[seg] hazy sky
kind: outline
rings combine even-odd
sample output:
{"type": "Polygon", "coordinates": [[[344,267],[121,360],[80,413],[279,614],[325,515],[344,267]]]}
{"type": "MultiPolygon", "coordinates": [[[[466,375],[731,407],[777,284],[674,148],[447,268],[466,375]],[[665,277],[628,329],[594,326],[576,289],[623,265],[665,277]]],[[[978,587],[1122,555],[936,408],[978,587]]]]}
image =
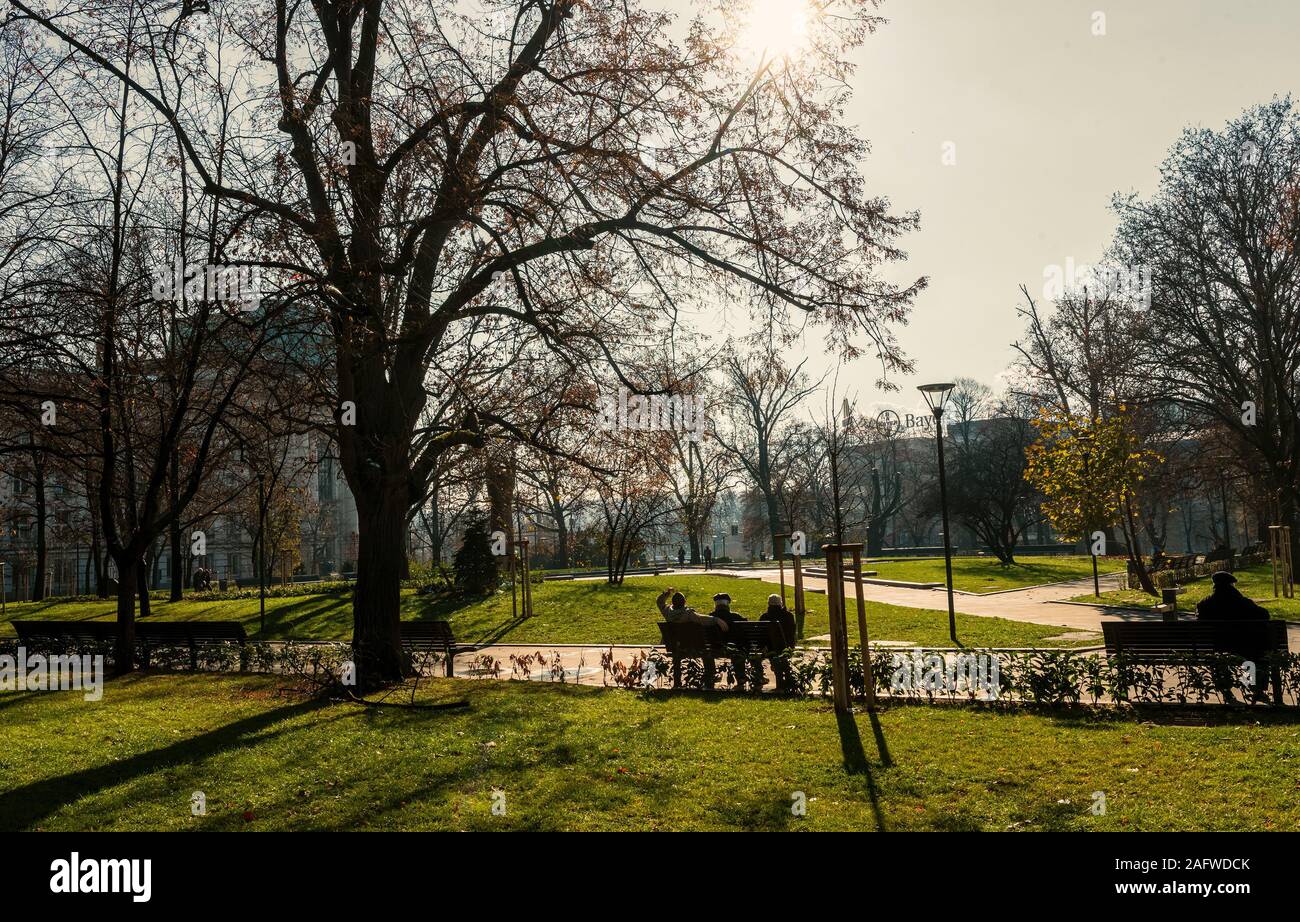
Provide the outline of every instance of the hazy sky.
{"type": "MultiPolygon", "coordinates": [[[[915,383],[965,375],[992,383],[1011,360],[1021,325],[1015,313],[1021,282],[1041,293],[1044,266],[1097,261],[1115,225],[1108,204],[1115,191],[1151,192],[1166,152],[1187,124],[1218,128],[1246,107],[1286,93],[1300,94],[1300,1],[1290,0],[884,0],[879,12],[890,20],[863,46],[849,115],[874,148],[865,170],[872,191],[889,196],[898,210],[920,210],[922,228],[903,242],[910,255],[904,272],[932,279],[899,341],[918,366],[915,379],[898,380],[904,391],[892,399],[871,389],[876,370],[864,363],[847,382],[865,403],[880,398],[906,406],[916,403],[915,383]],[[942,164],[945,141],[955,143],[956,165],[942,164]],[[1093,36],[1094,12],[1105,13],[1105,36],[1093,36]]],[[[820,343],[809,341],[809,352],[823,362],[820,343]]]]}

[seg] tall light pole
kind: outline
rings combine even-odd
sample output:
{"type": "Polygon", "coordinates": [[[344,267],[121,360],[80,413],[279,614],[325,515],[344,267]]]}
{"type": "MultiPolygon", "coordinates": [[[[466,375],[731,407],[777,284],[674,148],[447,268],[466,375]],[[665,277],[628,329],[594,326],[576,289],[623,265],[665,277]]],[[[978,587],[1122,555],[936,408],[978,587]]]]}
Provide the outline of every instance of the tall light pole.
{"type": "Polygon", "coordinates": [[[935,418],[941,506],[945,560],[950,636],[954,644],[958,643],[956,628],[952,570],[952,558],[946,484],[942,418],[948,395],[954,387],[954,383],[936,383],[918,387],[935,418]]]}

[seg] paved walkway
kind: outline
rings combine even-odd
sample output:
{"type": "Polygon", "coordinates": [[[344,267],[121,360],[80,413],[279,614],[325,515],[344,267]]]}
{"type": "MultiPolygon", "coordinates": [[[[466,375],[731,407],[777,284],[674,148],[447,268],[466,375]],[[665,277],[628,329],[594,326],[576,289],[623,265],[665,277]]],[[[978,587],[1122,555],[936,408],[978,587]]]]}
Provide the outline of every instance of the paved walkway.
{"type": "MultiPolygon", "coordinates": [[[[1070,602],[1065,600],[1093,593],[1093,582],[1090,576],[1080,580],[1010,591],[982,594],[954,593],[954,610],[969,615],[1004,618],[1008,620],[1065,627],[1073,631],[1101,634],[1101,621],[1155,620],[1162,616],[1149,610],[1126,609],[1070,602]]],[[[896,587],[864,583],[864,595],[867,600],[900,606],[943,610],[947,609],[946,590],[896,587]]],[[[1114,573],[1099,577],[1103,592],[1123,587],[1124,574],[1114,573]]],[[[1300,652],[1300,622],[1290,622],[1288,632],[1291,651],[1300,652]]],[[[780,583],[779,570],[762,570],[751,573],[766,582],[780,583]]],[[[804,576],[805,590],[818,589],[825,592],[825,578],[804,576]]],[[[853,584],[846,581],[846,594],[853,598],[853,584]]],[[[750,571],[738,571],[733,575],[744,575],[750,571]]],[[[786,579],[789,586],[791,578],[787,570],[786,579]]]]}
{"type": "MultiPolygon", "coordinates": [[[[1101,620],[1159,618],[1155,613],[1122,611],[1091,605],[1059,603],[1092,591],[1092,578],[1083,580],[991,594],[954,593],[955,611],[971,615],[1003,618],[1014,621],[1066,627],[1076,631],[1100,632],[1101,620]]],[[[946,590],[898,587],[864,583],[864,593],[866,600],[906,607],[947,610],[946,590]]],[[[1101,578],[1103,592],[1121,587],[1123,575],[1109,574],[1101,578]]],[[[806,576],[804,580],[805,590],[826,590],[825,578],[806,576]]],[[[779,571],[762,571],[760,575],[765,582],[779,582],[779,571]]],[[[847,593],[852,596],[853,584],[846,580],[847,593]]],[[[787,572],[787,585],[791,579],[787,572]]]]}

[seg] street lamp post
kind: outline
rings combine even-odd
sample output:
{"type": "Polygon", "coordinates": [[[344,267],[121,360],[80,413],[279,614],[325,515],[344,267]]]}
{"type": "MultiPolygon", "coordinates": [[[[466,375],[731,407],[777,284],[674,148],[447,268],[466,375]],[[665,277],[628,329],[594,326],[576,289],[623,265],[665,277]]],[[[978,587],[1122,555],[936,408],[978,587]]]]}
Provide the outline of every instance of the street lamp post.
{"type": "Polygon", "coordinates": [[[952,556],[947,497],[942,418],[947,397],[955,385],[951,383],[937,383],[918,387],[935,418],[941,506],[944,545],[950,636],[954,643],[958,643],[956,628],[952,570],[952,556]]]}

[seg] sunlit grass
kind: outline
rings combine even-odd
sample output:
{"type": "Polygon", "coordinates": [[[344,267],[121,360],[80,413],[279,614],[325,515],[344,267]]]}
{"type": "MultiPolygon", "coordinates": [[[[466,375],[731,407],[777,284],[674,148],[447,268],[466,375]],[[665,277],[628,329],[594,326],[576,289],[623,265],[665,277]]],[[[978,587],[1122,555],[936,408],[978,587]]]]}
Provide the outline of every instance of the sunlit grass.
{"type": "Polygon", "coordinates": [[[467,701],[467,710],[368,709],[352,704],[326,704],[281,693],[282,678],[140,675],[108,682],[102,701],[88,704],[76,693],[0,692],[0,830],[694,829],[923,830],[1296,830],[1300,825],[1294,766],[1300,758],[1300,727],[1281,715],[1253,711],[1248,722],[1223,713],[1186,725],[1084,712],[1045,714],[964,707],[884,706],[878,714],[879,736],[866,713],[839,724],[824,702],[726,694],[628,692],[546,684],[438,680],[425,684],[420,703],[467,701]],[[807,816],[791,813],[794,791],[806,796],[807,816]],[[1091,815],[1095,791],[1106,794],[1106,815],[1091,815]],[[206,796],[206,816],[192,815],[193,792],[206,796]],[[493,815],[494,794],[505,813],[493,815]]]}
{"type": "MultiPolygon", "coordinates": [[[[990,592],[1021,588],[1090,577],[1092,573],[1092,558],[1087,556],[1024,557],[1011,566],[1004,566],[992,557],[954,557],[953,562],[954,589],[971,592],[990,592]]],[[[869,570],[876,570],[879,578],[925,583],[946,583],[945,564],[943,558],[907,559],[902,557],[869,561],[864,567],[869,570]]],[[[1098,571],[1103,574],[1124,570],[1123,560],[1101,558],[1098,571]]]]}
{"type": "MultiPolygon", "coordinates": [[[[1300,622],[1300,598],[1273,597],[1272,568],[1267,564],[1236,571],[1237,587],[1242,593],[1267,609],[1274,618],[1300,622]]],[[[1090,594],[1077,597],[1077,601],[1094,601],[1109,605],[1143,609],[1149,609],[1159,604],[1161,600],[1140,590],[1121,590],[1102,593],[1100,600],[1090,594]]],[[[1178,597],[1179,609],[1194,610],[1196,603],[1211,593],[1213,586],[1208,576],[1183,585],[1185,592],[1178,597]]]]}

